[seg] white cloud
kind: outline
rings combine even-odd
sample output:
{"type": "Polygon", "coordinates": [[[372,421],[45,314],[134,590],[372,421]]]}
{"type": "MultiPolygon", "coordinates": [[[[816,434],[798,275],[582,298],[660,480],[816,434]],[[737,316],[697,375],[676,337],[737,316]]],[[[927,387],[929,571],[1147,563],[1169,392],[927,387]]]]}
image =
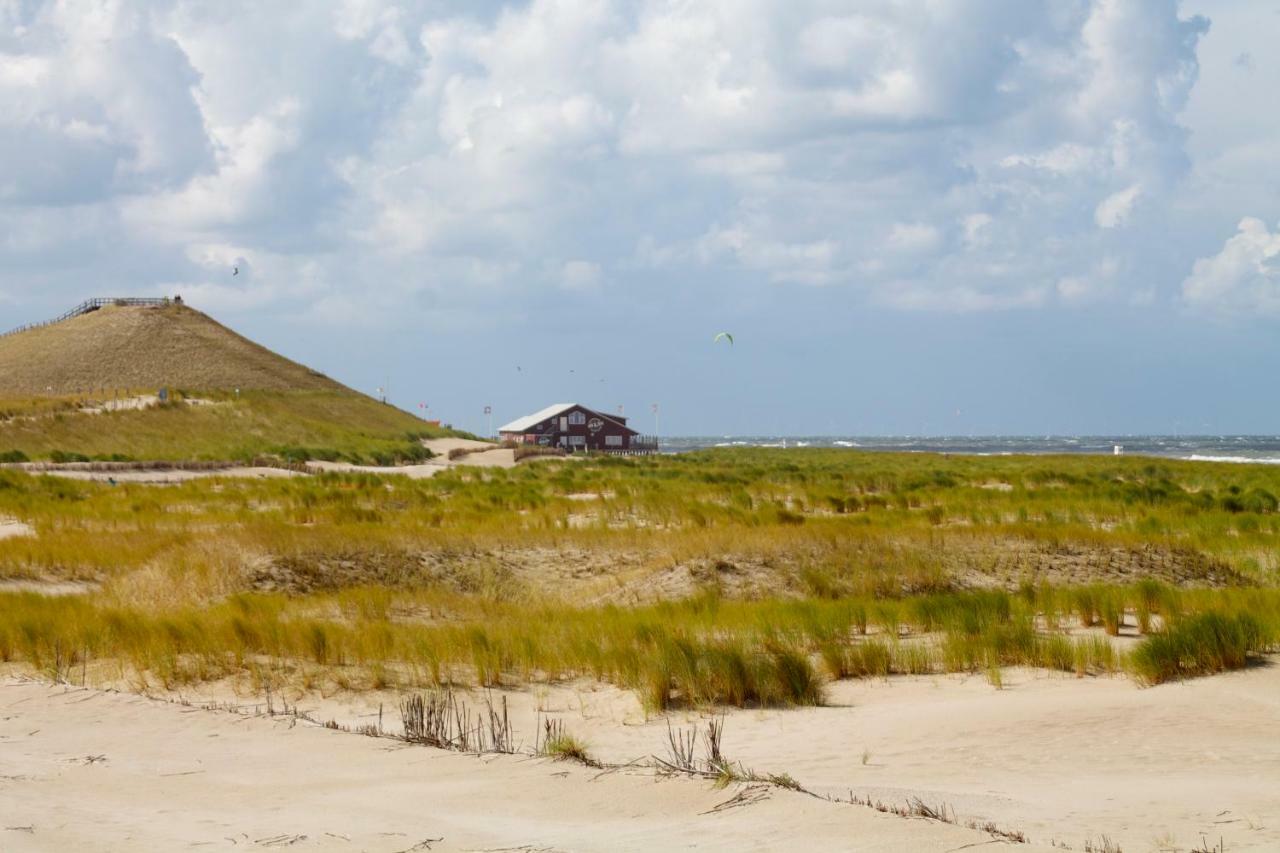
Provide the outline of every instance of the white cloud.
{"type": "Polygon", "coordinates": [[[1222,314],[1243,313],[1280,314],[1280,227],[1273,233],[1264,222],[1255,218],[1244,218],[1239,222],[1237,233],[1226,240],[1221,251],[1215,255],[1197,260],[1190,275],[1182,283],[1182,294],[1188,306],[1222,314]]]}
{"type": "Polygon", "coordinates": [[[1104,228],[1115,228],[1126,223],[1142,190],[1141,185],[1135,184],[1109,195],[1095,208],[1094,219],[1098,226],[1104,228]]]}
{"type": "MultiPolygon", "coordinates": [[[[590,287],[612,274],[661,266],[664,280],[747,280],[855,287],[870,301],[912,310],[985,310],[1053,304],[1044,294],[1074,294],[1072,279],[1092,280],[1091,258],[1114,253],[1139,270],[1150,225],[1134,212],[1167,208],[1188,165],[1180,111],[1196,78],[1201,19],[1181,19],[1174,0],[1088,0],[1052,7],[1012,0],[861,4],[854,13],[822,0],[708,0],[702,3],[537,0],[521,5],[302,0],[287,4],[138,0],[90,7],[54,2],[20,4],[0,14],[0,227],[0,293],[30,279],[22,270],[60,260],[47,285],[79,298],[87,272],[114,263],[131,287],[179,281],[237,305],[201,247],[224,246],[253,261],[254,299],[337,317],[348,303],[375,307],[429,295],[440,309],[491,296],[515,315],[543,289],[590,287]]],[[[1089,298],[1124,295],[1123,274],[1089,298]]]]}

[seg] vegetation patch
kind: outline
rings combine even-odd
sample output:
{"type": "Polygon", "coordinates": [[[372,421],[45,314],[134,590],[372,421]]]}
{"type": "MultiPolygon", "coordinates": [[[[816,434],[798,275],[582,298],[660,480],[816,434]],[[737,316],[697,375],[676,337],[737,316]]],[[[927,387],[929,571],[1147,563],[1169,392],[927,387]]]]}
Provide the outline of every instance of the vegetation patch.
{"type": "Polygon", "coordinates": [[[1150,684],[1244,668],[1250,656],[1273,648],[1279,639],[1274,625],[1252,612],[1225,612],[1211,611],[1173,620],[1169,626],[1147,638],[1131,655],[1131,666],[1138,677],[1150,684]]]}

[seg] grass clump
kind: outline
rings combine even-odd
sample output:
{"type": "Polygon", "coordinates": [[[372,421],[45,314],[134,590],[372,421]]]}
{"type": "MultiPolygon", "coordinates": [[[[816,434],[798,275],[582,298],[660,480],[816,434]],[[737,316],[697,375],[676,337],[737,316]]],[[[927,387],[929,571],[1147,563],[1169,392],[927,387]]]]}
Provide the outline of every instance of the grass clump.
{"type": "Polygon", "coordinates": [[[562,720],[547,718],[543,720],[543,728],[539,734],[535,752],[539,755],[562,761],[574,761],[589,766],[598,767],[600,763],[591,757],[584,742],[568,732],[562,720]]]}
{"type": "Polygon", "coordinates": [[[1229,614],[1218,612],[1206,612],[1182,618],[1166,629],[1149,636],[1130,656],[1130,666],[1139,678],[1149,684],[1160,684],[1168,681],[1244,668],[1250,655],[1264,650],[1275,639],[1266,635],[1263,622],[1249,612],[1229,614]]]}

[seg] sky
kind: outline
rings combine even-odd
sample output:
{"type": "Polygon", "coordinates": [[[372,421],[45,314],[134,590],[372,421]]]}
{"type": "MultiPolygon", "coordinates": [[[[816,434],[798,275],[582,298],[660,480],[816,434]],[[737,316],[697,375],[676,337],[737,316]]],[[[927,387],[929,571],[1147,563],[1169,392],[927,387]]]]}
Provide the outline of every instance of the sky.
{"type": "Polygon", "coordinates": [[[240,332],[369,394],[386,387],[395,404],[478,432],[531,411],[569,400],[629,415],[638,428],[670,435],[1280,433],[1280,157],[1280,51],[1280,3],[1260,0],[786,0],[540,0],[514,2],[0,0],[0,327],[52,317],[89,297],[176,295],[240,332]]]}

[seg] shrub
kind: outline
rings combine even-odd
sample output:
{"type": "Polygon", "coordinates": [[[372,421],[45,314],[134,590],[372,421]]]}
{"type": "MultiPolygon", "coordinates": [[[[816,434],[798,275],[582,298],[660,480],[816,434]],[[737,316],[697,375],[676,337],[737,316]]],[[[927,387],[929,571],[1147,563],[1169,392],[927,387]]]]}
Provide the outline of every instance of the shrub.
{"type": "Polygon", "coordinates": [[[29,458],[25,453],[20,450],[10,450],[0,454],[0,463],[12,464],[29,462],[29,458]]]}

